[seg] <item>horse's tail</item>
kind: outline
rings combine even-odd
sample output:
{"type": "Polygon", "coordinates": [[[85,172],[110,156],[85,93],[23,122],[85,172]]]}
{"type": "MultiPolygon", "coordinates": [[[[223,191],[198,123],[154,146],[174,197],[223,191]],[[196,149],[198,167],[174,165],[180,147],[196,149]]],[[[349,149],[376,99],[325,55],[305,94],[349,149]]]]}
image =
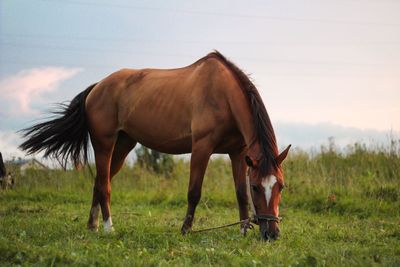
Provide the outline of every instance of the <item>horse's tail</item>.
{"type": "Polygon", "coordinates": [[[66,168],[69,158],[77,167],[81,164],[86,164],[88,160],[88,153],[89,131],[85,108],[86,99],[90,91],[97,85],[93,84],[74,98],[69,104],[60,104],[60,110],[53,112],[55,117],[45,122],[37,124],[28,128],[21,130],[24,138],[28,139],[18,147],[30,154],[43,151],[45,158],[49,156],[58,160],[61,165],[66,168]]]}

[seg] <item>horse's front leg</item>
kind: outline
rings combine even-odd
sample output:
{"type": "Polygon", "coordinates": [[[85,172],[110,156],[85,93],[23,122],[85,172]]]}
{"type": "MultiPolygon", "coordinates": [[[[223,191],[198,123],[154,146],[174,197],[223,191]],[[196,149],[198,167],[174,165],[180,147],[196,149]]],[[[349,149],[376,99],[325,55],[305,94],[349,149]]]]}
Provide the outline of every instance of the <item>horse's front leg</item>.
{"type": "Polygon", "coordinates": [[[192,148],[192,152],[190,164],[190,178],[188,192],[188,206],[186,215],[181,229],[181,233],[185,234],[191,230],[194,217],[195,210],[198,203],[201,197],[201,192],[204,175],[208,164],[209,159],[212,153],[212,147],[210,143],[203,139],[204,140],[193,143],[192,148]]]}
{"type": "MultiPolygon", "coordinates": [[[[235,184],[236,193],[239,209],[240,220],[244,220],[249,217],[248,212],[248,201],[246,179],[246,171],[247,167],[245,163],[244,156],[244,152],[240,153],[229,154],[231,160],[232,166],[232,171],[235,184]]],[[[249,226],[248,224],[242,224],[240,229],[242,234],[245,235],[249,226]]]]}

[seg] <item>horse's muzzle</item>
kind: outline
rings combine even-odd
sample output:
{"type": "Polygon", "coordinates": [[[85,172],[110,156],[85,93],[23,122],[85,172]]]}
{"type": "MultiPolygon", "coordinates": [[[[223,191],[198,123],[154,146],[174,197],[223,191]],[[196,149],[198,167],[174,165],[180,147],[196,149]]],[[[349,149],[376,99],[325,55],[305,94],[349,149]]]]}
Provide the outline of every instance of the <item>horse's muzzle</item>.
{"type": "Polygon", "coordinates": [[[280,231],[279,228],[275,222],[269,221],[264,221],[259,223],[260,228],[260,232],[261,236],[264,240],[276,240],[279,236],[280,231]]]}

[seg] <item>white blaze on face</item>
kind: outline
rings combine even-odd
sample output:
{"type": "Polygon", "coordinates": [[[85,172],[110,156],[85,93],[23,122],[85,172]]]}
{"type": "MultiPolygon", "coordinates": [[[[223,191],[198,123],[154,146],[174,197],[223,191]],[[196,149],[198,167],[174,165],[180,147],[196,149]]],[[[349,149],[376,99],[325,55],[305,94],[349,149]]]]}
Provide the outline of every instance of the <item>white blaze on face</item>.
{"type": "Polygon", "coordinates": [[[276,182],[277,182],[277,178],[273,175],[271,175],[262,179],[262,185],[264,188],[267,205],[268,208],[269,204],[269,203],[271,199],[272,195],[272,189],[276,182]]]}

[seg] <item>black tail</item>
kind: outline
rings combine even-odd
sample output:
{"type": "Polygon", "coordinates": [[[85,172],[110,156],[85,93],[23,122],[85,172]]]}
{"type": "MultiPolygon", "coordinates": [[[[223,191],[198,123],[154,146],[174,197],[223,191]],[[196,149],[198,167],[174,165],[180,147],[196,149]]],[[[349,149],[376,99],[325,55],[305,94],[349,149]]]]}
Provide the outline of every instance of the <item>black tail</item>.
{"type": "Polygon", "coordinates": [[[20,145],[20,148],[30,154],[43,151],[45,157],[52,157],[58,160],[63,167],[66,168],[69,158],[76,166],[80,164],[86,164],[88,159],[88,149],[89,133],[85,110],[85,103],[87,96],[96,84],[93,84],[74,98],[69,104],[60,104],[60,110],[53,112],[55,118],[50,120],[30,127],[22,130],[23,137],[29,139],[20,145]]]}

